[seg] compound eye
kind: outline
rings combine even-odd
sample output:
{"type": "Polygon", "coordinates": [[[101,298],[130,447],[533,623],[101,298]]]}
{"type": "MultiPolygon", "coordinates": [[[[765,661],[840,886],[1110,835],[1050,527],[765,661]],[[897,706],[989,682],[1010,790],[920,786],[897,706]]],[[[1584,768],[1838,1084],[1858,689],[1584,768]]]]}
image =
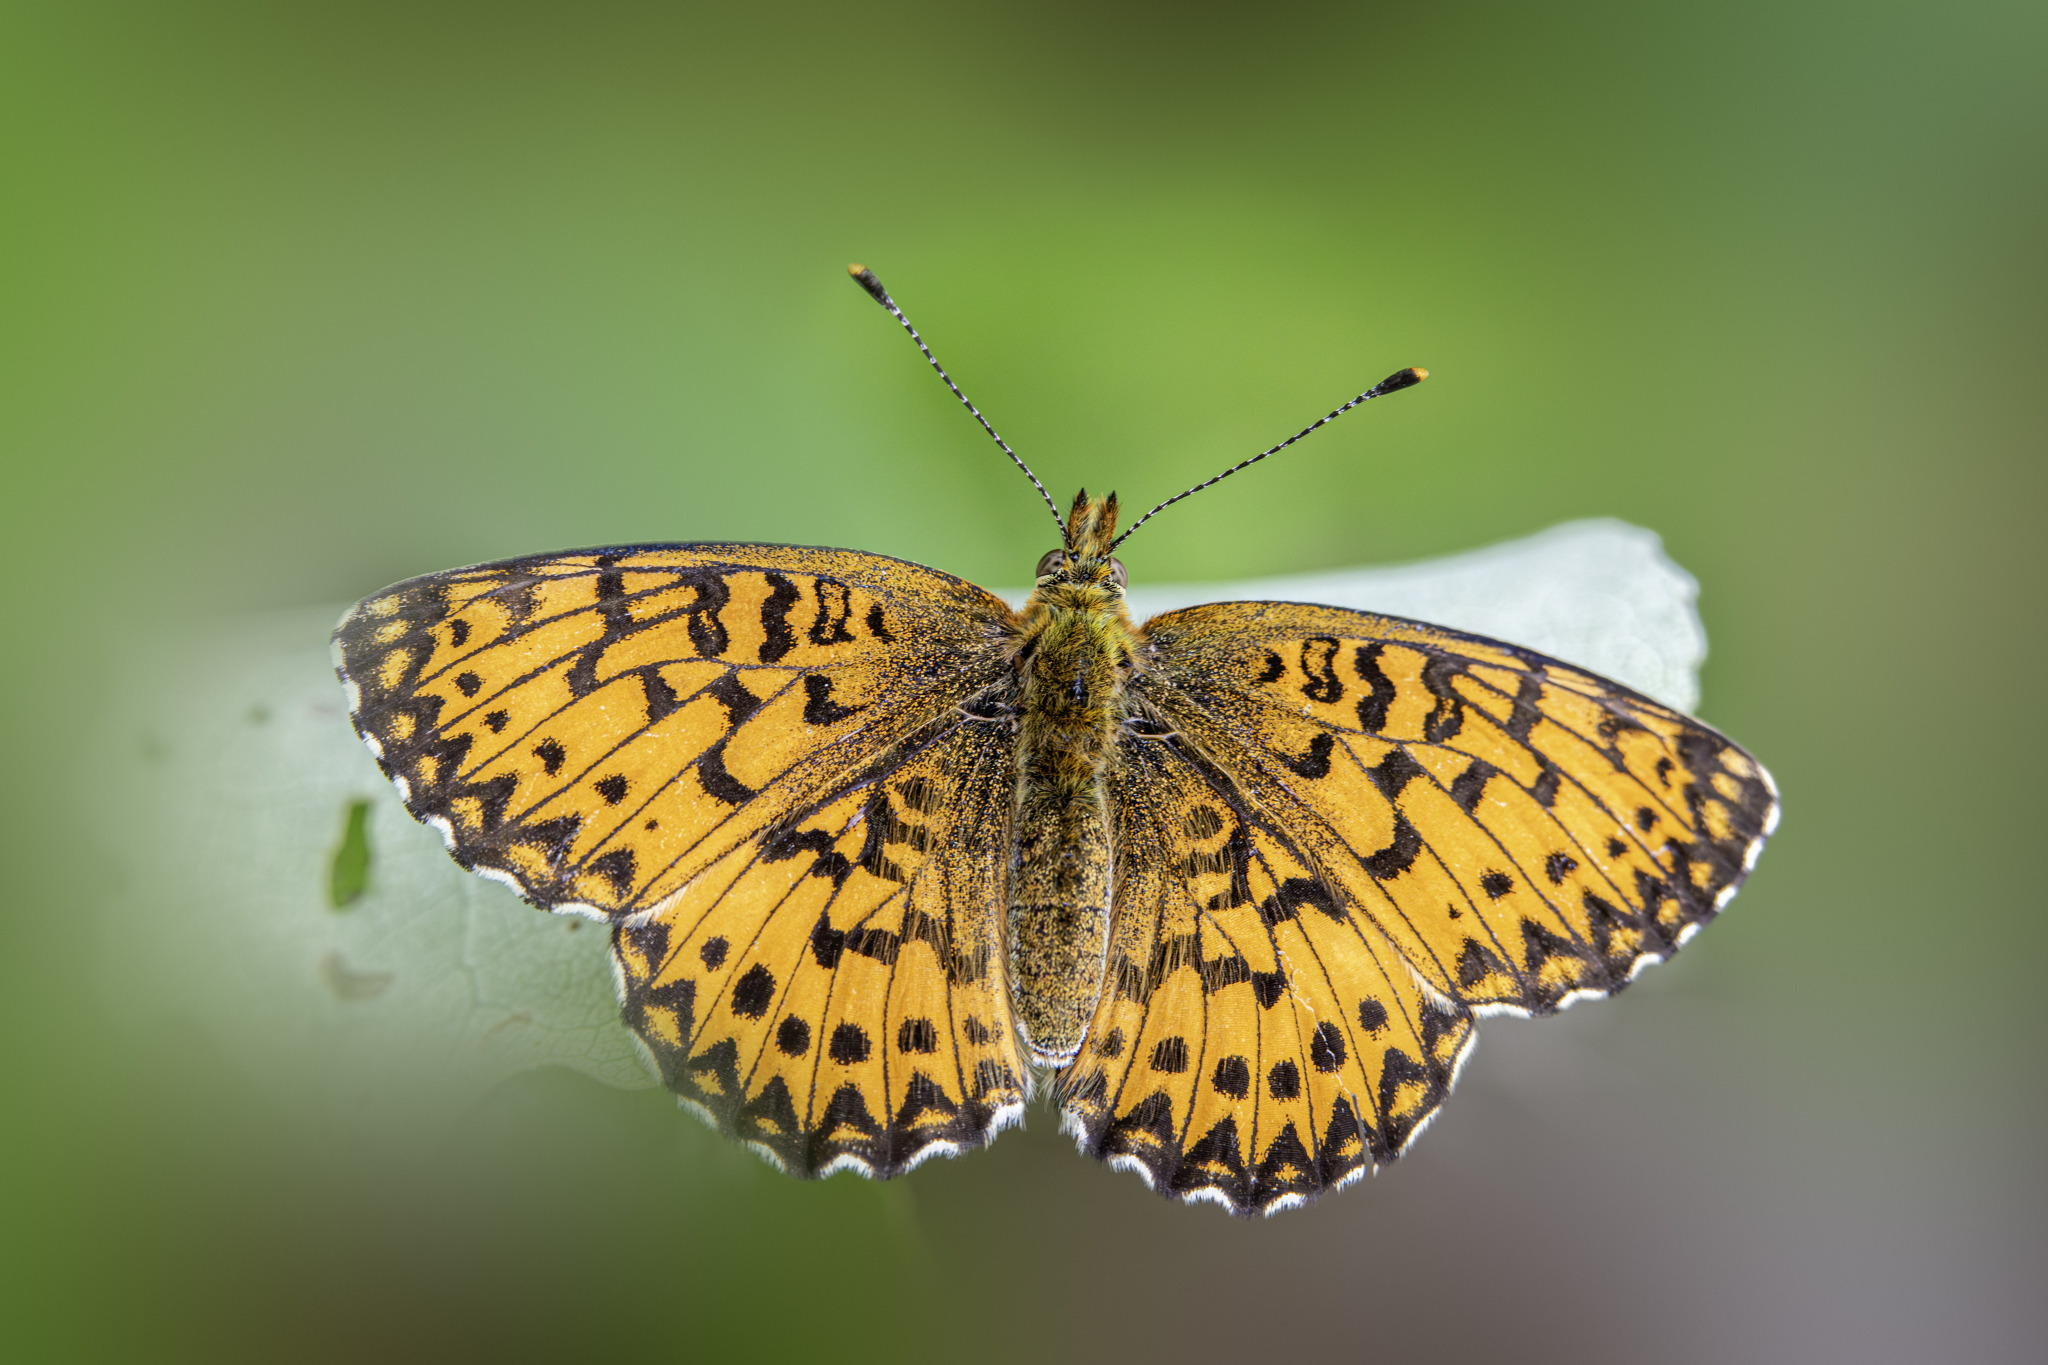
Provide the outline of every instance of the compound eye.
{"type": "Polygon", "coordinates": [[[1066,559],[1066,551],[1057,549],[1045,554],[1038,563],[1035,576],[1042,579],[1050,575],[1063,565],[1066,559]]]}
{"type": "Polygon", "coordinates": [[[1112,558],[1110,562],[1113,580],[1120,589],[1127,587],[1127,570],[1120,560],[1112,558]]]}

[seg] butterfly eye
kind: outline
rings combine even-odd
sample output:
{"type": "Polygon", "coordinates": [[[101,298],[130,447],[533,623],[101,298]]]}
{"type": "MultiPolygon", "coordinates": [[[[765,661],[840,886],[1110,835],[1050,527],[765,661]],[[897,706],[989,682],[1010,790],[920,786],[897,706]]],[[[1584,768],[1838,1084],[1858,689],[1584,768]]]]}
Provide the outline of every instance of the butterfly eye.
{"type": "Polygon", "coordinates": [[[1051,574],[1064,563],[1066,556],[1065,551],[1056,549],[1045,554],[1039,562],[1036,570],[1035,577],[1044,578],[1051,574]]]}
{"type": "Polygon", "coordinates": [[[1127,571],[1122,562],[1113,558],[1110,560],[1113,580],[1120,589],[1127,587],[1127,571]]]}

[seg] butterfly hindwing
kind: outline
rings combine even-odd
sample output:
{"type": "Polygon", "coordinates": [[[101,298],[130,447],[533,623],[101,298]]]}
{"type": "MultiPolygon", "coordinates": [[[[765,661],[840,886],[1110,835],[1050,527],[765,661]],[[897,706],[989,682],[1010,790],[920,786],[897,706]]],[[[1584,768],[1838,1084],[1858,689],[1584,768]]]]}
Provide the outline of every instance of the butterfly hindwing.
{"type": "Polygon", "coordinates": [[[1115,778],[1121,863],[1108,982],[1082,1055],[1060,1081],[1068,1127],[1086,1151],[1141,1174],[1160,1193],[1217,1201],[1238,1212],[1277,1211],[1344,1184],[1397,1154],[1441,1102],[1470,1043],[1473,1022],[1466,1007],[1424,987],[1368,919],[1343,913],[1340,898],[1283,830],[1257,815],[1230,781],[1178,739],[1129,739],[1123,744],[1115,778]]]}
{"type": "Polygon", "coordinates": [[[751,849],[738,850],[671,902],[625,921],[614,937],[627,1015],[668,1085],[722,1128],[799,1174],[826,1174],[846,1166],[886,1177],[933,1155],[977,1147],[1020,1117],[1029,1079],[1009,1016],[999,934],[1000,878],[1007,837],[1012,753],[1007,725],[952,719],[915,737],[751,849]]]}
{"type": "Polygon", "coordinates": [[[1348,911],[1369,919],[1431,989],[1478,1009],[1547,1013],[1579,996],[1616,990],[1643,964],[1669,955],[1733,896],[1776,818],[1770,777],[1748,755],[1709,727],[1620,686],[1532,652],[1444,629],[1336,608],[1274,603],[1225,603],[1172,612],[1146,625],[1155,666],[1136,683],[1140,696],[1229,777],[1253,809],[1289,833],[1348,911]]]}
{"type": "Polygon", "coordinates": [[[334,633],[338,671],[351,690],[352,719],[416,817],[438,828],[462,865],[506,881],[539,905],[613,918],[655,905],[843,777],[1003,674],[991,637],[1010,616],[998,598],[946,574],[875,555],[760,545],[636,546],[524,558],[410,580],[362,602],[334,633]]]}

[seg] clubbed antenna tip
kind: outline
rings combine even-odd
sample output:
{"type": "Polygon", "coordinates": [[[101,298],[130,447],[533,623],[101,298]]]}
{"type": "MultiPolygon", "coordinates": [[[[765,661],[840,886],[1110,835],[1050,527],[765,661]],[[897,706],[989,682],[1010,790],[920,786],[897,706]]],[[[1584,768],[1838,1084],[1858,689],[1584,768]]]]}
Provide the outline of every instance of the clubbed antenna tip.
{"type": "Polygon", "coordinates": [[[1427,377],[1428,371],[1419,367],[1410,367],[1398,371],[1289,438],[1158,504],[1139,518],[1112,543],[1112,549],[1127,539],[1150,518],[1167,507],[1211,486],[1299,441],[1311,433],[1367,401],[1413,386],[1427,377]]]}

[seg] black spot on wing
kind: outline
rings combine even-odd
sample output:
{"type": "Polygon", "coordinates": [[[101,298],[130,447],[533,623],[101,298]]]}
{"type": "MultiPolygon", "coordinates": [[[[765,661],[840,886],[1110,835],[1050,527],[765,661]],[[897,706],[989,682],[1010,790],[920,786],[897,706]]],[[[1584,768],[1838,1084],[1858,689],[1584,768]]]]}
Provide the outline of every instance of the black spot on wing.
{"type": "Polygon", "coordinates": [[[1543,691],[1541,678],[1533,673],[1522,676],[1511,706],[1511,712],[1506,727],[1507,733],[1517,741],[1526,742],[1531,732],[1543,716],[1539,705],[1543,691]]]}
{"type": "Polygon", "coordinates": [[[1185,1072],[1189,1065],[1189,1049],[1184,1037],[1176,1035],[1162,1040],[1156,1044],[1151,1057],[1151,1068],[1156,1071],[1174,1074],[1185,1072]]]}
{"type": "Polygon", "coordinates": [[[1317,1170],[1290,1120],[1269,1146],[1253,1177],[1251,1201],[1255,1207],[1264,1207],[1281,1198],[1292,1195],[1309,1196],[1317,1191],[1317,1170]]]}
{"type": "Polygon", "coordinates": [[[798,602],[800,594],[794,583],[781,574],[770,573],[765,576],[771,592],[762,603],[760,621],[764,638],[757,654],[762,663],[776,663],[795,647],[795,633],[788,621],[788,613],[798,602]]]}
{"type": "Polygon", "coordinates": [[[803,715],[806,723],[815,726],[826,726],[834,724],[866,709],[865,707],[845,707],[831,700],[832,678],[816,673],[805,676],[804,683],[807,700],[803,715]]]}
{"type": "Polygon", "coordinates": [[[712,571],[699,571],[684,576],[684,581],[696,591],[695,599],[685,610],[688,635],[699,657],[713,659],[722,657],[729,644],[729,635],[718,614],[730,600],[730,589],[722,576],[712,571]]]}
{"type": "Polygon", "coordinates": [[[1248,1173],[1239,1154],[1240,1141],[1235,1120],[1225,1116],[1199,1140],[1188,1148],[1168,1186],[1175,1194],[1186,1195],[1196,1190],[1212,1189],[1222,1192],[1233,1210],[1245,1211],[1253,1198],[1248,1173]]]}
{"type": "Polygon", "coordinates": [[[1448,791],[1452,801],[1469,814],[1473,812],[1483,795],[1486,784],[1499,770],[1483,759],[1474,759],[1469,766],[1454,779],[1448,791]]]}
{"type": "Polygon", "coordinates": [[[1334,703],[1341,700],[1345,692],[1344,685],[1335,672],[1333,661],[1339,648],[1337,640],[1330,637],[1311,637],[1303,642],[1300,661],[1302,671],[1308,680],[1300,690],[1312,700],[1321,703],[1334,703]]]}
{"type": "Polygon", "coordinates": [[[1460,985],[1469,989],[1490,976],[1504,972],[1504,967],[1499,958],[1490,950],[1473,939],[1467,938],[1457,962],[1457,977],[1460,985]]]}
{"type": "Polygon", "coordinates": [[[1406,872],[1413,864],[1423,846],[1419,833],[1406,817],[1396,812],[1390,844],[1373,854],[1361,857],[1361,863],[1371,875],[1382,880],[1394,878],[1406,872]]]}
{"type": "Polygon", "coordinates": [[[762,699],[749,691],[735,673],[728,672],[719,676],[704,691],[725,708],[729,726],[736,727],[752,716],[762,703],[762,699]]]}
{"type": "Polygon", "coordinates": [[[813,581],[813,589],[817,610],[807,634],[811,643],[823,646],[852,642],[854,638],[846,626],[852,613],[851,590],[846,584],[822,578],[813,581]]]}
{"type": "Polygon", "coordinates": [[[1379,661],[1384,651],[1384,644],[1375,643],[1358,649],[1354,657],[1354,668],[1369,691],[1359,701],[1356,708],[1361,727],[1368,732],[1377,733],[1385,727],[1389,709],[1397,694],[1396,686],[1380,667],[1379,661]]]}
{"type": "Polygon", "coordinates": [[[1284,972],[1255,972],[1251,979],[1255,1000],[1263,1009],[1270,1009],[1286,994],[1287,984],[1284,972]]]}
{"type": "Polygon", "coordinates": [[[636,855],[631,848],[615,848],[590,859],[586,865],[588,872],[604,877],[611,885],[615,899],[624,901],[633,887],[636,875],[636,855]]]}
{"type": "Polygon", "coordinates": [[[646,706],[647,723],[651,725],[663,720],[680,706],[680,699],[674,688],[663,679],[657,668],[650,667],[640,670],[646,706]]]}
{"type": "Polygon", "coordinates": [[[1409,782],[1424,775],[1425,769],[1403,749],[1397,747],[1390,750],[1380,762],[1366,770],[1374,783],[1389,800],[1396,800],[1409,782]]]}
{"type": "Polygon", "coordinates": [[[729,736],[718,740],[700,756],[695,765],[699,783],[707,794],[729,805],[738,806],[753,798],[757,792],[732,776],[724,763],[724,751],[729,736]]]}
{"type": "Polygon", "coordinates": [[[829,1055],[834,1062],[844,1065],[858,1064],[866,1061],[871,1051],[871,1045],[868,1035],[859,1025],[848,1022],[837,1025],[832,1033],[829,1045],[829,1055]]]}
{"type": "Polygon", "coordinates": [[[810,938],[810,944],[814,959],[818,966],[829,971],[837,967],[844,948],[846,934],[833,928],[822,911],[810,938]]]}
{"type": "Polygon", "coordinates": [[[733,988],[732,1007],[735,1013],[747,1018],[758,1018],[765,1014],[773,1000],[777,982],[774,976],[764,965],[757,963],[743,974],[733,988]]]}
{"type": "Polygon", "coordinates": [[[1313,780],[1328,777],[1331,764],[1331,756],[1335,742],[1334,736],[1328,733],[1321,733],[1313,738],[1304,754],[1298,757],[1282,754],[1275,754],[1287,768],[1304,778],[1313,780]]]}
{"type": "Polygon", "coordinates": [[[1343,1033],[1333,1022],[1323,1022],[1318,1025],[1310,1043],[1309,1060],[1318,1072],[1332,1073],[1341,1069],[1347,1057],[1347,1048],[1343,1033]]]}
{"type": "Polygon", "coordinates": [[[898,1052],[909,1054],[931,1054],[936,1052],[938,1047],[938,1034],[932,1019],[920,1017],[905,1019],[899,1027],[897,1040],[898,1052]]]}
{"type": "Polygon", "coordinates": [[[1456,659],[1436,655],[1423,664],[1421,679],[1424,686],[1436,699],[1435,706],[1424,722],[1424,738],[1431,743],[1443,743],[1456,736],[1462,729],[1465,701],[1452,682],[1465,671],[1456,659]]]}

